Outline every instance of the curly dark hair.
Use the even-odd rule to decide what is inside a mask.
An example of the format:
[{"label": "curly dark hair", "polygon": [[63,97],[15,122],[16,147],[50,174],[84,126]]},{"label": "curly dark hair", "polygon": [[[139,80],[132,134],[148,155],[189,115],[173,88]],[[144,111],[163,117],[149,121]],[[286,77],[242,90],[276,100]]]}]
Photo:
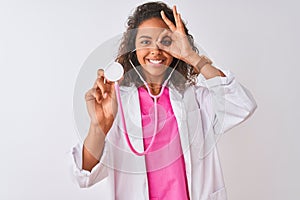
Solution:
[{"label": "curly dark hair", "polygon": [[[127,29],[123,36],[119,49],[117,61],[123,65],[125,73],[122,85],[129,86],[133,85],[140,86],[142,83],[138,76],[134,73],[126,73],[133,69],[128,59],[131,59],[136,66],[140,65],[137,59],[136,54],[133,50],[135,49],[135,41],[139,25],[146,20],[153,18],[157,18],[162,19],[161,14],[160,14],[162,10],[171,22],[176,25],[172,9],[162,2],[157,2],[151,2],[145,3],[137,7],[131,16],[128,17],[127,25]],[[174,58],[170,66],[172,69],[176,64],[178,60],[176,71],[180,73],[173,74],[170,80],[175,87],[179,90],[183,90],[186,86],[191,84],[195,84],[196,78],[197,73],[195,72],[193,67],[181,60]],[[184,25],[185,32],[188,37],[189,41],[192,46],[194,51],[198,53],[198,50],[195,45],[192,35],[189,34],[188,30],[185,24]],[[166,72],[166,76],[168,75]]]}]

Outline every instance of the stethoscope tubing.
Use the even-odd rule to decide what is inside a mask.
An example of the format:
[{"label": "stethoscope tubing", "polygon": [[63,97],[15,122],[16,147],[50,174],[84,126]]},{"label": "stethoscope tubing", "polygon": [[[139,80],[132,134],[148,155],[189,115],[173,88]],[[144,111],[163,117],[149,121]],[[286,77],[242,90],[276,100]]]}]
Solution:
[{"label": "stethoscope tubing", "polygon": [[157,105],[157,100],[161,94],[154,97],[154,133],[153,135],[150,143],[146,150],[142,152],[139,152],[135,149],[130,141],[126,125],[123,108],[120,95],[120,90],[119,85],[116,81],[115,83],[115,89],[118,103],[121,115],[121,119],[125,135],[125,138],[128,145],[131,151],[138,156],[142,156],[147,154],[150,150],[154,143],[157,133],[158,118]]},{"label": "stethoscope tubing", "polygon": [[143,152],[139,152],[135,149],[130,141],[127,129],[125,120],[123,107],[121,99],[120,90],[120,88],[118,82],[116,81],[114,85],[116,93],[117,100],[119,107],[121,115],[121,120],[123,127],[126,141],[131,151],[138,156],[143,156],[147,154],[148,154],[154,143],[157,134],[158,118],[157,102],[158,98],[162,95],[165,88],[170,78],[173,73],[179,62],[179,59],[177,62],[175,66],[172,71],[162,85],[161,91],[158,95],[154,95],[152,94],[148,84],[143,78],[134,65],[130,59],[129,61],[134,69],[137,73],[142,81],[146,87],[149,94],[154,100],[154,126],[153,135],[150,143],[148,147]]}]

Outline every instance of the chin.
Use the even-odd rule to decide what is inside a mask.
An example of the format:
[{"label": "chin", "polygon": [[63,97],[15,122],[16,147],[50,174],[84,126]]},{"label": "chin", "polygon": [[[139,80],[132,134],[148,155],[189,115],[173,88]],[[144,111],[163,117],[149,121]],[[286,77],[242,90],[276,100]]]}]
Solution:
[{"label": "chin", "polygon": [[156,67],[144,66],[143,68],[144,74],[148,80],[163,80],[164,77],[166,72],[167,67],[163,65],[160,67]]}]

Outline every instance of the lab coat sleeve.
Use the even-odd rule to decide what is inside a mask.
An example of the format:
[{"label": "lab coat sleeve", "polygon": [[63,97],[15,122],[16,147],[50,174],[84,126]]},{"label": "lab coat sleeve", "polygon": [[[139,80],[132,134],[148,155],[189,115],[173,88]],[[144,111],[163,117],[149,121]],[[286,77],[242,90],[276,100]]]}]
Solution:
[{"label": "lab coat sleeve", "polygon": [[199,106],[203,113],[210,116],[214,130],[215,134],[219,134],[224,133],[244,121],[252,115],[256,109],[257,105],[253,97],[249,91],[237,81],[234,75],[229,71],[224,71],[222,70],[226,77],[222,77],[218,76],[207,80],[200,74],[197,81],[196,88],[196,94]]},{"label": "lab coat sleeve", "polygon": [[[101,161],[96,165],[95,165],[91,171],[92,172],[82,169],[82,154],[83,144],[77,144],[72,150],[72,162],[73,162],[71,166],[73,167],[72,171],[77,183],[78,183],[81,188],[85,188],[89,187],[102,180],[106,177],[108,176],[107,167],[104,166]],[[102,155],[101,160],[104,156],[106,155]]]}]

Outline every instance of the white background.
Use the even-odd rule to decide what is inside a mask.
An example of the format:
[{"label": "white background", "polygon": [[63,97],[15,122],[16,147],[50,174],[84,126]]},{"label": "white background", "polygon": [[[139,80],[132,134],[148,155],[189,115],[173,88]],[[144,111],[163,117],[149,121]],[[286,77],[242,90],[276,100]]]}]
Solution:
[{"label": "white background", "polygon": [[[72,146],[79,141],[73,120],[72,105],[73,91],[77,75],[83,63],[90,53],[104,41],[124,31],[126,19],[136,5],[144,1],[83,1],[75,0],[71,1],[47,0],[42,1],[2,0],[0,4],[0,89],[1,93],[0,114],[0,129],[1,133],[0,146],[1,159],[0,170],[0,199],[6,200],[61,199],[86,200],[105,199],[106,181],[102,182],[89,189],[81,189],[72,181],[67,160]],[[232,70],[241,82],[252,92],[258,104],[258,109],[249,120],[224,135],[219,143],[219,148],[229,199],[234,200],[269,200],[298,199],[300,194],[300,180],[299,110],[299,60],[300,30],[299,23],[300,15],[297,0],[274,1],[268,0],[201,0],[197,1],[167,1],[170,5],[177,4],[180,11],[197,43],[202,45],[210,57],[221,67]]]}]

